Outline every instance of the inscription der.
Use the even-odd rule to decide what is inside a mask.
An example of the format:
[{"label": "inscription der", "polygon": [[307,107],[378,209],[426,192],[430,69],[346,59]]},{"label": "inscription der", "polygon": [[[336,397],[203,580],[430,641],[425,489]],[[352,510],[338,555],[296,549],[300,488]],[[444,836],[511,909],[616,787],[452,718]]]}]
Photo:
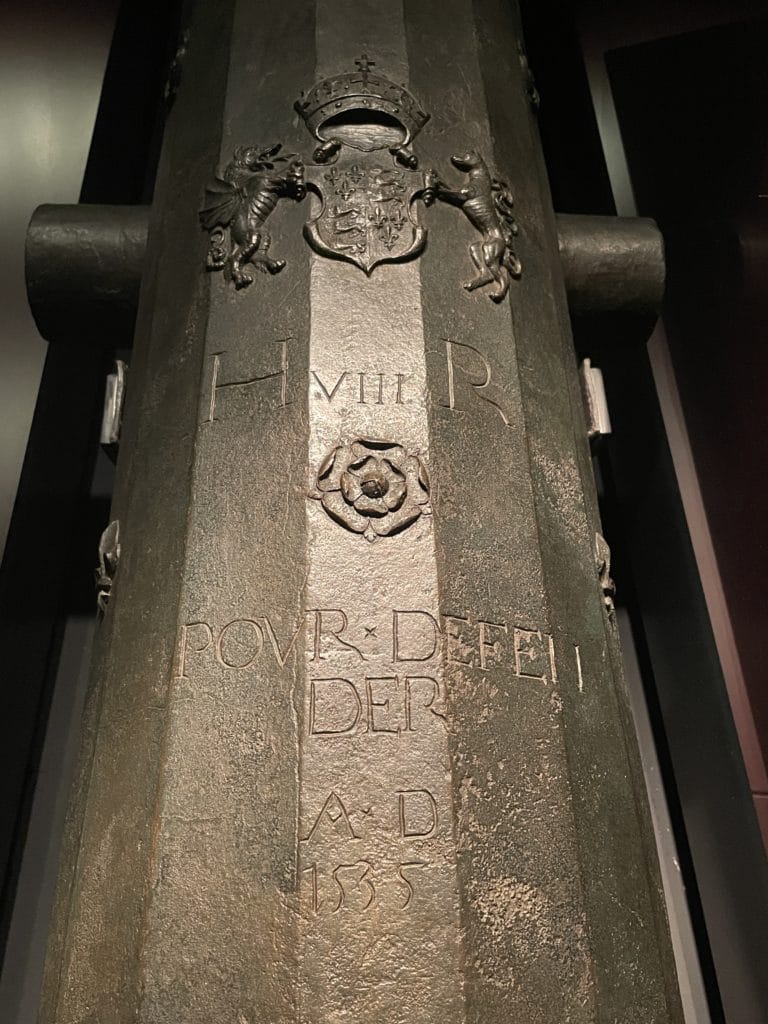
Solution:
[{"label": "inscription der", "polygon": [[448,731],[443,705],[443,696],[439,682],[432,676],[366,676],[362,683],[339,677],[310,679],[308,726],[308,735],[319,737],[350,737],[364,733],[397,735],[416,732],[433,724],[444,731]]}]

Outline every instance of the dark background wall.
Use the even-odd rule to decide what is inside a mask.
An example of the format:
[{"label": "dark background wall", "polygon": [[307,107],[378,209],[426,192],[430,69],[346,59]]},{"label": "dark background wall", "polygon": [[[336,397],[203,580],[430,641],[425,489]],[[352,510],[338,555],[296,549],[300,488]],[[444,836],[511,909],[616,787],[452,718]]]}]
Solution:
[{"label": "dark background wall", "polygon": [[[89,153],[118,6],[117,0],[36,0],[0,3],[0,182],[0,233],[4,241],[0,253],[0,553],[5,547],[49,345],[38,333],[28,307],[24,277],[24,243],[27,225],[35,206],[45,202],[78,202]],[[67,798],[67,765],[74,753],[81,683],[81,667],[87,659],[89,621],[71,622],[67,639],[59,648],[61,686],[49,733],[49,756],[43,764],[38,760],[45,714],[45,660],[27,647],[39,642],[49,651],[54,629],[63,641],[58,610],[43,611],[46,601],[33,599],[47,587],[51,577],[22,579],[6,570],[15,559],[9,558],[3,571],[9,600],[25,608],[24,617],[33,629],[16,632],[12,615],[5,613],[5,637],[16,647],[18,659],[4,658],[0,673],[0,742],[3,783],[0,804],[0,863],[3,873],[0,939],[4,940],[11,925],[13,903],[17,909],[9,952],[0,981],[0,1020],[33,1021],[36,1015],[40,965],[58,836]],[[46,481],[42,464],[40,481],[28,496],[24,518],[34,502],[40,526],[54,536],[61,526],[55,481]],[[20,563],[34,566],[34,537],[21,531],[19,521],[14,532]],[[35,792],[39,814],[27,841],[26,825]],[[67,437],[57,431],[43,442],[66,450]],[[26,849],[23,874],[20,870],[22,849]],[[74,403],[80,396],[76,388],[69,396]]]},{"label": "dark background wall", "polygon": [[28,220],[38,203],[78,201],[89,150],[117,9],[117,0],[33,0],[23,3],[5,1],[0,6],[0,137],[4,141],[0,150],[0,230],[4,242],[0,251],[0,307],[3,311],[0,344],[0,553],[4,548],[47,346],[37,332],[28,307],[24,279],[24,242]]}]

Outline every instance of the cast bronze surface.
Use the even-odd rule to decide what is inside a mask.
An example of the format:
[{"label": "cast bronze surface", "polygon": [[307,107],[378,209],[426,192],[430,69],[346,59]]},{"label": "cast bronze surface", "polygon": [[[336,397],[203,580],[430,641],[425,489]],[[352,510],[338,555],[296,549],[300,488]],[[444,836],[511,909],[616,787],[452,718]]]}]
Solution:
[{"label": "cast bronze surface", "polygon": [[[362,0],[192,2],[184,71],[167,123],[154,200],[111,517],[120,522],[121,559],[94,651],[93,679],[52,927],[40,1024],[278,1024],[509,1024],[680,1024],[680,1011],[642,779],[595,537],[601,531],[552,213],[531,114],[514,5],[488,0],[423,2]],[[305,243],[303,204],[284,202],[270,216],[285,269],[239,294],[205,271],[197,208],[209,173],[250,140],[282,139],[287,153],[302,153],[308,126],[285,105],[309,81],[306,112],[322,158],[304,171],[327,203],[345,203],[366,182],[368,255],[414,243],[413,227],[395,211],[419,181],[385,110],[364,118],[362,101],[395,103],[381,82],[403,83],[431,118],[417,138],[423,167],[443,168],[458,153],[478,195],[462,199],[463,216],[439,201],[429,210],[430,238],[416,259],[399,259],[368,274]],[[513,270],[509,225],[496,208],[489,166],[510,175],[525,237],[525,279],[508,304],[461,291],[468,247],[477,246],[477,285],[502,293]],[[235,272],[250,272],[263,224],[244,228],[223,252]],[[432,177],[436,200],[453,190]],[[356,97],[346,116],[344,84]]]},{"label": "cast bronze surface", "polygon": [[93,337],[104,331],[112,344],[130,344],[147,244],[149,213],[145,206],[79,205],[48,204],[36,208],[28,227],[25,258],[28,299],[39,331],[45,339],[76,338],[84,333]]},{"label": "cast bronze surface", "polygon": [[560,214],[557,218],[558,246],[568,293],[569,308],[575,313],[617,312],[652,313],[658,310],[664,293],[665,272],[664,241],[657,226],[652,219]]},{"label": "cast bronze surface", "polygon": [[522,40],[518,41],[518,51],[520,64],[523,74],[523,84],[533,112],[537,112],[540,106],[540,95],[536,86],[535,80]]}]

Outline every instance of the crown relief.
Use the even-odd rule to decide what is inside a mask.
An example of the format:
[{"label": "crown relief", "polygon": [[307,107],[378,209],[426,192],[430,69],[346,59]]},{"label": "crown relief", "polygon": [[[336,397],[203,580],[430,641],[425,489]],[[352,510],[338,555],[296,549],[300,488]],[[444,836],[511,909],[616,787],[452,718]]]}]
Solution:
[{"label": "crown relief", "polygon": [[370,71],[376,64],[364,54],[355,63],[358,70],[321,79],[293,105],[319,143],[314,154],[315,161],[323,163],[334,158],[344,144],[367,153],[387,148],[399,162],[411,169],[416,169],[417,159],[410,149],[410,144],[431,117],[404,85],[398,85],[386,77]]}]

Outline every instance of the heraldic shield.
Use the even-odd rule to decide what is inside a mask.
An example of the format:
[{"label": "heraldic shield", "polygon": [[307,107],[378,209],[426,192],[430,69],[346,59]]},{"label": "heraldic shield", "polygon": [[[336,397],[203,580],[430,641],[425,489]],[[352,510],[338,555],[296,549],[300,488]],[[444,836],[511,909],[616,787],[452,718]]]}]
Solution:
[{"label": "heraldic shield", "polygon": [[423,192],[423,180],[415,173],[418,162],[410,144],[430,117],[406,88],[371,70],[376,64],[364,54],[355,63],[357,70],[338,74],[317,83],[294,104],[318,144],[314,152],[315,164],[306,168],[306,189],[321,201],[319,211],[304,227],[305,238],[316,251],[329,257],[354,263],[368,275],[379,264],[404,261],[423,251],[427,230],[418,223],[415,202]]},{"label": "heraldic shield", "polygon": [[407,260],[421,252],[426,240],[426,229],[418,224],[414,204],[422,185],[415,174],[398,168],[388,152],[363,153],[358,152],[348,156],[346,151],[331,165],[306,168],[308,190],[316,195],[322,203],[319,213],[304,226],[305,236],[315,250],[329,257],[352,262],[369,275],[378,264]]}]

